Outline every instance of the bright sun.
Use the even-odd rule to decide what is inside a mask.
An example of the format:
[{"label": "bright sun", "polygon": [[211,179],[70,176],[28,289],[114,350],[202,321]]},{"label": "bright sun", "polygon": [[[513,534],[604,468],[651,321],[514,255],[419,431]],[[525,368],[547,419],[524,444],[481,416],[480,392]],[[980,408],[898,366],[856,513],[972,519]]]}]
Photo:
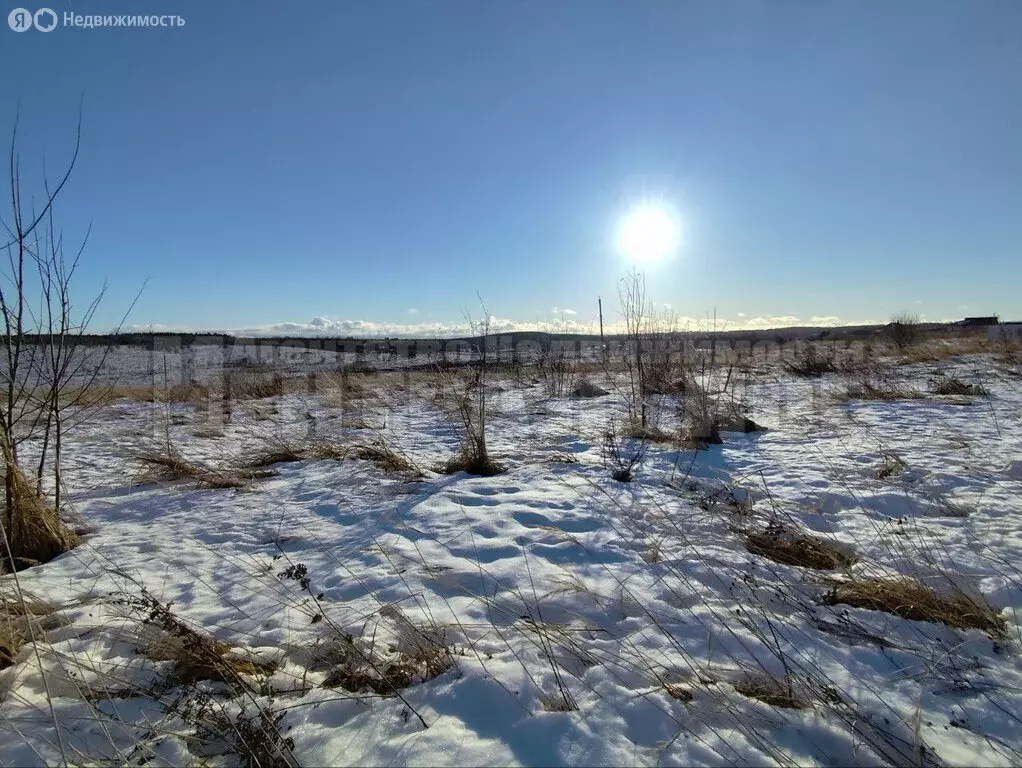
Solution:
[{"label": "bright sun", "polygon": [[677,247],[679,239],[679,225],[673,212],[663,204],[647,202],[634,207],[624,215],[618,224],[616,235],[616,247],[630,261],[650,264],[658,262],[672,254]]}]

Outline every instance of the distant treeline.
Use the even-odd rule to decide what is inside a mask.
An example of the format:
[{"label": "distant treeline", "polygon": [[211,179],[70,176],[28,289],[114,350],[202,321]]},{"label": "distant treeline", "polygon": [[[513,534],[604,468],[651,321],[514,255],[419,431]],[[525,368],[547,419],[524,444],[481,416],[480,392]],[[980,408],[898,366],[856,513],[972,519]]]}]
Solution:
[{"label": "distant treeline", "polygon": [[[373,338],[311,336],[238,336],[222,333],[124,332],[116,334],[85,334],[75,338],[80,345],[97,347],[124,346],[161,350],[197,346],[247,346],[263,347],[284,346],[309,349],[326,349],[359,353],[390,349],[415,350],[437,350],[449,345],[480,346],[484,339],[479,336],[440,338],[377,337]],[[738,342],[753,343],[767,341],[783,343],[795,340],[835,340],[868,338],[882,332],[884,325],[826,328],[803,327],[768,330],[679,331],[676,336],[696,341],[709,340],[727,344]],[[489,344],[500,348],[515,347],[524,342],[534,343],[546,348],[557,342],[599,345],[599,334],[575,334],[532,331],[509,332],[488,335]],[[46,344],[48,339],[47,335],[26,334],[22,340],[28,344]],[[608,344],[619,343],[627,337],[609,334],[604,338]],[[927,324],[921,329],[936,330],[946,328],[941,324]]]}]

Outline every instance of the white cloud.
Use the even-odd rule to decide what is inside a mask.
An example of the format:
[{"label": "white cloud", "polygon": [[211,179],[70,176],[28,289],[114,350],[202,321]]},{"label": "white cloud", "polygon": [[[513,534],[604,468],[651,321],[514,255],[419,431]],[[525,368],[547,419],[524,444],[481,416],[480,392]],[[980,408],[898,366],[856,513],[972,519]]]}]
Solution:
[{"label": "white cloud", "polygon": [[578,314],[574,309],[554,307],[551,310],[552,314],[574,315]]},{"label": "white cloud", "polygon": [[412,315],[418,314],[419,310],[416,308],[412,307],[407,310],[407,314]]}]

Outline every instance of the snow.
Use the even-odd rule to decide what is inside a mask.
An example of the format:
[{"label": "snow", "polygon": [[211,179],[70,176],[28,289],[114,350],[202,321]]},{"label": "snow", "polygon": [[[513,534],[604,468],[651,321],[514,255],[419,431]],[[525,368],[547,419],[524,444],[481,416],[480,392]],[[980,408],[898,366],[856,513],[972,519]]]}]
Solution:
[{"label": "snow", "polygon": [[[117,401],[68,440],[66,474],[75,509],[89,525],[82,547],[17,576],[21,589],[60,606],[60,625],[21,649],[14,665],[0,672],[0,764],[35,765],[75,762],[236,764],[231,733],[261,710],[271,714],[291,762],[304,765],[868,765],[892,763],[1011,765],[1022,759],[1022,667],[1019,655],[1022,584],[1016,564],[1022,551],[1022,383],[987,356],[970,356],[939,368],[988,387],[989,397],[841,403],[842,379],[796,380],[764,361],[740,393],[765,433],[726,434],[724,444],[697,451],[654,443],[634,482],[612,481],[601,456],[602,433],[625,412],[617,396],[579,400],[546,397],[540,387],[503,382],[491,394],[490,451],[509,468],[493,478],[438,474],[429,469],[458,449],[457,433],[423,380],[378,378],[370,422],[426,473],[414,481],[357,458],[276,464],[278,474],[241,489],[198,489],[186,482],[138,485],[132,456],[160,442],[165,425],[185,457],[208,462],[236,461],[281,438],[307,438],[313,414],[317,438],[348,442],[369,437],[312,393],[273,398],[270,419],[258,416],[271,400],[239,406],[221,438],[195,437],[207,415],[191,406]],[[748,552],[741,531],[773,519],[795,524],[859,557],[850,572],[860,576],[914,576],[944,592],[951,587],[985,597],[1008,624],[1005,638],[822,601],[827,589],[848,574],[781,565]],[[151,595],[188,626],[233,647],[240,657],[280,663],[243,690],[210,680],[166,689],[169,665],[140,652],[155,630],[137,601]],[[325,686],[319,650],[346,636],[371,655],[428,641],[453,648],[453,666],[392,696]],[[800,709],[770,705],[735,689],[761,679],[791,680]],[[236,724],[205,733],[184,704],[207,701],[213,716]],[[899,368],[900,377],[925,389],[937,365]],[[114,365],[141,372],[146,361],[127,352]],[[887,454],[904,463],[887,477],[877,476]],[[286,569],[303,564],[308,589]]]}]

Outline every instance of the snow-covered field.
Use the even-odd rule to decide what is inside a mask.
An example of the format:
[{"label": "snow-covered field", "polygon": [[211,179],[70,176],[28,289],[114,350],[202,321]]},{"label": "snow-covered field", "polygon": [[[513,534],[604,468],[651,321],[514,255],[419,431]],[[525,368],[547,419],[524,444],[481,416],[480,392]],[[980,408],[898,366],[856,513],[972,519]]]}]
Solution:
[{"label": "snow-covered field", "polygon": [[[88,527],[82,547],[16,576],[19,588],[57,608],[37,621],[36,636],[0,674],[0,763],[372,765],[1019,764],[1022,760],[1022,420],[1022,379],[991,356],[975,355],[937,364],[898,366],[898,377],[923,392],[939,370],[987,387],[988,395],[849,402],[836,397],[849,384],[839,376],[799,380],[769,361],[757,365],[740,395],[764,432],[724,434],[724,443],[698,450],[653,442],[632,483],[613,480],[604,462],[604,433],[624,417],[621,397],[548,397],[541,386],[498,380],[490,391],[489,449],[508,469],[492,477],[438,474],[432,468],[458,450],[458,433],[424,377],[366,376],[375,394],[343,409],[321,392],[240,403],[228,424],[210,424],[211,410],[118,400],[77,432],[65,448],[67,481],[76,511]],[[167,433],[185,458],[211,466],[233,466],[285,444],[371,445],[381,437],[424,472],[419,478],[358,457],[309,459],[272,465],[276,473],[235,488],[199,488],[191,481],[138,484],[136,456],[166,442]],[[842,603],[840,584],[909,576],[938,593],[988,601],[1003,629],[964,629]],[[748,536],[781,529],[815,537],[845,558],[832,570],[784,564],[749,550]],[[180,645],[200,656],[203,664],[183,665]],[[676,402],[658,403],[670,423]],[[14,576],[3,576],[5,595],[14,589]]]}]

